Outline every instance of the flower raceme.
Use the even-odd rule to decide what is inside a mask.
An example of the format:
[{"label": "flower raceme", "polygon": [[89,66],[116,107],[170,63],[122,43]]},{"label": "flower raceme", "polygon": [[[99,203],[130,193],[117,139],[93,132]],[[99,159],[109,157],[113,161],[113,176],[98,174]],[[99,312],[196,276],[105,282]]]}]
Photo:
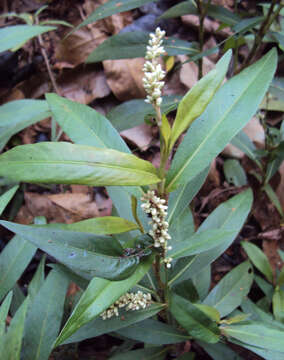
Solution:
[{"label": "flower raceme", "polygon": [[158,62],[159,57],[165,53],[165,51],[162,45],[162,39],[165,35],[165,31],[163,31],[158,27],[155,32],[150,34],[150,38],[149,43],[145,57],[147,61],[145,63],[143,69],[144,73],[143,84],[147,94],[147,96],[145,101],[152,104],[155,107],[159,107],[162,102],[162,89],[164,85],[164,81],[162,81],[165,76],[165,71],[163,71],[161,66]]}]

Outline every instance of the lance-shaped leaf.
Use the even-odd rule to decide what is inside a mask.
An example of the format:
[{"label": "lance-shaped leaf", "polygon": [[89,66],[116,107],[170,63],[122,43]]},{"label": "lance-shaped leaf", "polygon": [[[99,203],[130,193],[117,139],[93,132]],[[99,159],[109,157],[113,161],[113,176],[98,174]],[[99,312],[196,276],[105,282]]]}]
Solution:
[{"label": "lance-shaped leaf", "polygon": [[0,106],[0,151],[1,151],[12,136],[27,127],[41,120],[50,116],[50,112],[48,110],[48,106],[46,101],[38,100],[22,100],[12,101]]},{"label": "lance-shaped leaf", "polygon": [[110,237],[106,237],[102,236],[98,237],[91,233],[86,233],[67,231],[58,224],[31,226],[17,224],[5,221],[0,221],[1,225],[18,234],[26,240],[31,242],[42,250],[52,256],[78,274],[85,278],[90,280],[95,276],[112,279],[122,279],[128,277],[134,272],[139,262],[139,256],[122,257],[122,249],[119,243],[114,239]]},{"label": "lance-shaped leaf", "polygon": [[226,358],[226,359],[235,360],[245,360],[241,357],[236,353],[228,346],[225,344],[220,343],[222,342],[215,344],[209,344],[204,342],[198,341],[198,344],[211,356],[213,360],[220,360]]},{"label": "lance-shaped leaf", "polygon": [[229,236],[233,236],[236,232],[220,229],[213,229],[209,230],[195,234],[188,239],[175,243],[173,250],[169,251],[168,254],[171,257],[175,259],[189,256],[199,254],[205,252],[222,244]]},{"label": "lance-shaped leaf", "polygon": [[223,317],[229,314],[241,304],[243,299],[249,291],[253,280],[253,274],[251,265],[249,262],[245,262],[235,268],[231,271],[213,288],[204,301],[204,304],[210,305],[217,309],[220,313],[221,317]]},{"label": "lance-shaped leaf", "polygon": [[231,58],[231,51],[228,51],[219,61],[216,65],[216,68],[212,70],[197,83],[183,98],[178,105],[177,114],[172,129],[170,143],[170,148],[172,148],[178,138],[191,124],[198,117],[202,114],[213,97],[221,85],[226,75]]},{"label": "lance-shaped leaf", "polygon": [[230,338],[231,337],[249,345],[268,350],[280,352],[284,352],[284,341],[283,343],[284,331],[280,330],[262,322],[250,321],[242,324],[227,326],[222,327],[222,333]]},{"label": "lance-shaped leaf", "polygon": [[138,225],[132,222],[119,217],[113,216],[104,216],[106,217],[101,217],[89,219],[74,223],[70,224],[61,224],[61,228],[65,230],[75,231],[89,233],[93,233],[98,235],[103,234],[114,234],[121,233],[137,229]]},{"label": "lance-shaped leaf", "polygon": [[186,341],[190,338],[186,333],[182,333],[172,326],[153,319],[147,319],[143,321],[122,329],[118,330],[117,333],[131,339],[137,340],[137,341],[155,345],[168,344],[173,344]]},{"label": "lance-shaped leaf", "polygon": [[166,348],[154,346],[155,347],[152,347],[141,349],[124,352],[122,352],[110,357],[109,360],[131,360],[135,359],[136,360],[164,360],[167,352]]},{"label": "lance-shaped leaf", "polygon": [[112,282],[104,279],[95,278],[90,282],[88,287],[82,295],[79,301],[56,341],[55,346],[57,346],[64,342],[84,325],[95,318],[116,301],[120,296],[124,294],[132,287],[141,280],[148,271],[153,260],[151,256],[147,261],[141,262],[134,273],[125,280]]},{"label": "lance-shaped leaf", "polygon": [[[13,317],[11,322],[6,333],[3,338],[3,348],[5,352],[5,360],[20,360],[22,342],[24,329],[24,325],[26,316],[27,309],[29,302],[29,298],[26,299],[18,310],[14,317]],[[3,352],[1,355],[2,356]]]},{"label": "lance-shaped leaf", "polygon": [[252,191],[248,189],[218,206],[207,218],[198,229],[198,233],[206,230],[215,229],[234,231],[234,234],[228,236],[222,244],[208,251],[191,257],[180,259],[174,267],[171,276],[169,283],[173,283],[175,281],[182,281],[197,275],[201,271],[209,265],[227,249],[240,231],[246,219],[251,207],[253,199]]},{"label": "lance-shaped leaf", "polygon": [[24,44],[25,42],[34,37],[49,31],[57,29],[55,28],[57,27],[49,26],[25,25],[18,25],[7,27],[0,29],[0,52],[12,49],[12,50]]},{"label": "lance-shaped leaf", "polygon": [[14,236],[9,242],[2,251],[0,255],[0,301],[5,296],[8,291],[12,289],[17,281],[25,270],[32,259],[36,251],[36,247],[32,244],[26,241],[18,236]]},{"label": "lance-shaped leaf", "polygon": [[94,320],[89,322],[83,326],[64,342],[64,344],[81,341],[86,339],[91,338],[127,327],[138,322],[140,322],[155,315],[166,306],[162,304],[152,304],[149,308],[143,309],[136,311],[128,311],[123,308],[119,310],[119,317],[115,316],[111,318],[104,320],[100,317],[95,318]]},{"label": "lance-shaped leaf", "polygon": [[82,23],[76,27],[74,31],[84,26],[94,22],[105,18],[114,14],[115,14],[133,9],[144,5],[150,2],[153,2],[157,0],[109,0],[104,4],[100,6],[89,16]]},{"label": "lance-shaped leaf", "polygon": [[166,188],[168,192],[172,191],[179,186],[186,184],[205,168],[243,127],[249,121],[256,111],[271,81],[276,68],[277,56],[275,49],[273,49],[256,63],[252,65],[225,83],[217,93],[202,115],[193,122],[177,151],[166,179]]},{"label": "lance-shaped leaf", "polygon": [[155,168],[150,162],[142,160],[133,155],[128,154],[113,150],[101,149],[89,146],[76,145],[65,142],[54,143],[50,142],[18,146],[8,151],[0,156],[0,175],[16,181],[21,181],[35,183],[79,184],[84,185],[96,186],[115,185],[144,185],[156,183],[160,181]]},{"label": "lance-shaped leaf", "polygon": [[10,201],[11,200],[18,189],[20,187],[17,185],[13,187],[0,196],[0,216]]},{"label": "lance-shaped leaf", "polygon": [[22,355],[25,360],[48,360],[51,352],[53,343],[58,335],[62,318],[66,293],[69,281],[65,276],[53,270],[52,270],[37,294],[28,310],[25,323],[25,331],[23,341],[23,353]]},{"label": "lance-shaped leaf", "polygon": [[[130,32],[120,33],[111,37],[107,39],[94,50],[87,58],[86,63],[93,63],[102,61],[110,59],[124,59],[129,58],[144,57],[146,52],[146,48],[148,44],[149,38],[149,33],[145,32],[136,31],[134,32]],[[165,50],[169,56],[174,56],[180,54],[196,54],[197,50],[193,47],[192,43],[176,38],[170,37],[163,40],[163,46]]]},{"label": "lance-shaped leaf", "polygon": [[188,331],[188,332],[193,338],[204,341],[210,343],[218,343],[220,336],[220,331],[216,323],[202,311],[192,304],[192,303],[180,296],[175,294],[171,294],[170,309],[172,314],[181,326]]}]

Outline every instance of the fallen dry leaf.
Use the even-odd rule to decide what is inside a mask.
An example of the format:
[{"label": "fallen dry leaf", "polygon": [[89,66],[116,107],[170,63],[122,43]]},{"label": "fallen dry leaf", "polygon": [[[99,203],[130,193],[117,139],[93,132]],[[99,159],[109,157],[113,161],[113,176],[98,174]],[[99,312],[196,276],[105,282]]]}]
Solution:
[{"label": "fallen dry leaf", "polygon": [[272,268],[275,277],[276,271],[276,269],[279,269],[282,262],[280,257],[278,253],[279,245],[277,240],[264,240],[262,243],[262,247],[264,252],[268,258],[270,264]]},{"label": "fallen dry leaf", "polygon": [[276,193],[278,197],[282,207],[282,208],[284,212],[284,162],[282,162],[281,166],[280,166],[278,171],[279,171],[281,178],[281,180],[276,190]]},{"label": "fallen dry leaf", "polygon": [[129,129],[123,130],[125,131],[120,132],[120,134],[126,141],[131,142],[134,146],[138,147],[141,151],[143,151],[147,150],[150,145],[153,138],[152,131],[152,127],[144,123],[135,127]]},{"label": "fallen dry leaf", "polygon": [[144,98],[146,96],[142,81],[144,74],[142,69],[144,64],[144,58],[137,58],[133,59],[107,60],[103,61],[103,64],[107,81],[108,84],[114,94],[119,100],[123,101],[135,98]]},{"label": "fallen dry leaf", "polygon": [[109,95],[111,91],[108,85],[103,71],[98,69],[95,65],[88,65],[90,66],[80,67],[80,66],[72,70],[63,71],[57,82],[60,92],[61,96],[65,97],[82,104],[88,104],[94,100],[98,98],[102,98]]}]

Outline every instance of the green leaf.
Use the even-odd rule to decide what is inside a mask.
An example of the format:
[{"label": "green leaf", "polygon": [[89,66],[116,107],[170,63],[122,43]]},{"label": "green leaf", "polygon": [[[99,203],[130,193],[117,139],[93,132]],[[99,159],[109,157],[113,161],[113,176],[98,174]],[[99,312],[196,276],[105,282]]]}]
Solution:
[{"label": "green leaf", "polygon": [[[134,127],[143,123],[147,117],[155,117],[156,115],[155,111],[152,105],[146,102],[142,99],[135,99],[124,102],[110,110],[107,114],[107,117],[115,128],[120,132],[121,131]],[[175,110],[179,102],[182,97],[178,95],[172,95],[168,96],[164,96],[163,101],[161,106],[161,110],[162,114],[166,114],[170,111]]]},{"label": "green leaf", "polygon": [[184,241],[175,243],[173,250],[167,252],[167,254],[174,259],[202,253],[214,248],[222,244],[229,237],[236,234],[235,232],[221,229],[221,230],[217,229],[208,230],[203,232],[197,233],[192,236]]},{"label": "green leaf", "polygon": [[279,199],[277,195],[269,183],[267,183],[262,187],[262,191],[263,189],[267,195],[269,199],[278,211],[282,218],[283,216],[284,218],[284,213],[282,207],[282,206]]},{"label": "green leaf", "polygon": [[157,0],[110,0],[98,7],[97,7],[95,11],[89,16],[83,22],[77,26],[75,30],[76,30],[84,26],[94,22],[105,18],[114,14],[127,11],[141,6],[151,2],[155,2]]},{"label": "green leaf", "polygon": [[19,187],[18,185],[17,185],[13,187],[0,196],[0,217],[1,215],[8,204],[15,194]]},{"label": "green leaf", "polygon": [[214,97],[213,101],[209,104],[204,113],[196,120],[192,124],[177,151],[167,176],[166,187],[168,193],[179,186],[186,184],[205,168],[231,140],[251,118],[253,116],[267,89],[275,71],[277,59],[277,55],[274,48],[268,53],[262,59],[241,72],[241,73],[226,82]]},{"label": "green leaf", "polygon": [[205,299],[203,303],[214,307],[220,312],[221,318],[229,314],[234,310],[241,304],[243,299],[248,293],[252,284],[253,280],[253,274],[251,266],[249,262],[244,262],[235,268],[227,274],[222,279],[211,291]]},{"label": "green leaf", "polygon": [[175,248],[175,243],[182,241],[187,240],[192,236],[194,235],[195,225],[194,226],[194,221],[192,213],[189,208],[185,208],[183,212],[177,217],[175,217],[171,224],[169,228],[169,232],[171,236],[171,243]]},{"label": "green leaf", "polygon": [[20,360],[22,342],[24,329],[24,325],[26,316],[27,309],[29,302],[28,297],[21,306],[14,317],[13,317],[11,322],[5,335],[3,341],[3,348],[5,351],[5,360]]},{"label": "green leaf", "polygon": [[194,303],[198,302],[199,298],[199,295],[193,282],[191,279],[187,279],[189,280],[184,281],[172,286],[172,291],[176,294]]},{"label": "green leaf", "polygon": [[25,270],[32,259],[36,251],[36,247],[18,236],[14,236],[9,242],[1,253],[0,258],[0,300],[13,288],[16,282],[20,277]]},{"label": "green leaf", "polygon": [[119,309],[119,316],[117,317],[115,316],[109,319],[104,320],[100,317],[98,317],[83,326],[63,343],[66,344],[74,342],[78,342],[104,334],[115,331],[119,329],[124,328],[153,316],[164,308],[164,304],[152,304],[149,308],[143,309],[136,311],[127,311],[124,309]]},{"label": "green leaf", "polygon": [[[140,31],[133,32],[127,32],[114,35],[108,38],[93,51],[87,58],[86,63],[94,63],[112,59],[122,59],[144,57],[146,53],[146,49],[149,39],[149,33]],[[168,56],[183,54],[194,54],[198,51],[193,47],[192,43],[172,37],[163,40],[163,46]]]},{"label": "green leaf", "polygon": [[14,26],[11,26],[0,29],[0,52],[12,49],[12,50],[23,45],[27,41],[34,37],[49,31],[57,29],[56,27],[48,26],[24,25],[18,25]]},{"label": "green leaf", "polygon": [[56,94],[51,93],[46,95],[46,99],[49,106],[56,121],[61,127],[64,132],[69,136],[74,143],[84,145],[94,146],[98,148],[106,149],[107,148],[117,150],[128,153],[130,153],[130,151],[125,143],[118,133],[104,116],[90,107],[67,99],[59,96]]},{"label": "green leaf", "polygon": [[171,224],[174,220],[178,218],[188,206],[200,189],[205,181],[207,177],[209,171],[209,167],[207,167],[187,184],[178,188],[178,189],[170,193],[169,197],[168,206],[168,217],[167,221]]},{"label": "green leaf", "polygon": [[235,340],[231,339],[231,342],[251,351],[262,357],[263,359],[268,360],[278,360],[284,358],[284,353],[282,352],[278,352],[265,349],[249,345],[240,341]]},{"label": "green leaf", "polygon": [[218,62],[215,69],[212,70],[205,76],[192,88],[188,92],[179,103],[175,120],[172,128],[170,144],[169,147],[171,149],[179,137],[192,123],[196,119],[202,114],[213,97],[221,85],[226,75],[231,58],[232,51],[228,51]]},{"label": "green leaf", "polygon": [[165,349],[161,347],[150,347],[148,348],[135,350],[127,352],[124,352],[120,354],[116,355],[110,357],[109,360],[134,360],[132,359],[139,360],[164,360],[166,355],[167,349]]},{"label": "green leaf", "polygon": [[276,287],[273,297],[272,301],[273,309],[273,313],[276,320],[282,323],[284,323],[284,291]]},{"label": "green leaf", "polygon": [[224,173],[226,180],[229,184],[233,184],[235,186],[240,187],[246,185],[247,185],[247,179],[246,174],[243,168],[240,163],[237,159],[229,159],[224,161]]},{"label": "green leaf", "polygon": [[26,360],[48,360],[51,352],[53,343],[57,337],[60,327],[64,306],[65,296],[69,282],[66,277],[54,270],[52,270],[32,302],[27,313],[25,325],[25,332],[23,342],[23,358]]},{"label": "green leaf", "polygon": [[222,333],[227,336],[240,341],[249,345],[258,347],[264,349],[281,352],[284,352],[284,341],[283,343],[284,330],[281,331],[261,322],[252,321],[244,324],[233,325],[227,326],[222,327]]},{"label": "green leaf", "polygon": [[170,303],[170,310],[172,314],[179,324],[188,331],[189,334],[195,339],[201,340],[210,343],[216,343],[219,341],[220,333],[217,324],[208,317],[204,312],[200,310],[193,304],[181,297],[172,293]]},{"label": "green leaf", "polygon": [[134,273],[128,278],[124,280],[112,282],[108,280],[98,278],[94,278],[89,284],[88,287],[82,295],[80,299],[56,341],[55,346],[62,344],[64,342],[84,325],[95,318],[116,301],[120,296],[124,294],[132,287],[141,280],[148,271],[152,263],[152,258],[150,257],[147,261],[141,262]]},{"label": "green leaf", "polygon": [[206,304],[195,303],[194,306],[196,307],[204,313],[210,318],[217,323],[219,323],[221,319],[220,316],[220,314],[218,310],[211,306],[205,305]]},{"label": "green leaf", "polygon": [[33,301],[35,297],[44,283],[45,277],[45,272],[44,274],[46,256],[44,255],[41,260],[33,277],[28,287],[28,293],[30,297],[31,301]]},{"label": "green leaf", "polygon": [[119,217],[111,216],[104,216],[106,217],[101,217],[89,219],[74,223],[70,224],[62,224],[62,229],[77,232],[93,233],[98,235],[105,234],[114,234],[126,232],[133,230],[138,229],[138,225],[134,223]]},{"label": "green leaf", "polygon": [[0,307],[0,347],[1,345],[1,341],[5,332],[6,322],[6,320],[9,310],[13,294],[14,293],[10,292],[8,294],[2,303]]},{"label": "green leaf", "polygon": [[273,283],[273,272],[267,257],[262,250],[259,249],[259,247],[249,242],[242,242],[242,246],[247,254],[250,260],[257,269],[263,274],[264,274],[267,279],[272,283]]},{"label": "green leaf", "polygon": [[[203,301],[207,295],[210,288],[211,282],[211,266],[209,265],[199,272],[197,273],[195,277],[194,275],[191,279],[197,290],[199,295],[200,300]],[[189,281],[190,279],[186,280]]]},{"label": "green leaf", "polygon": [[172,326],[153,319],[148,319],[143,321],[142,321],[125,328],[118,330],[117,333],[126,337],[132,339],[149,344],[156,345],[169,344],[173,344],[186,341],[189,339],[189,336],[181,333]]},{"label": "green leaf", "polygon": [[241,21],[241,19],[236,13],[229,10],[223,6],[216,5],[210,4],[207,11],[207,15],[212,17],[230,26],[237,24]]},{"label": "green leaf", "polygon": [[236,353],[228,346],[227,345],[220,342],[214,345],[199,341],[198,340],[198,344],[211,356],[213,360],[222,360],[226,359],[235,360],[243,360],[243,358],[241,357]]},{"label": "green leaf", "polygon": [[283,266],[278,276],[277,281],[277,285],[282,286],[284,283],[284,266]]},{"label": "green leaf", "polygon": [[257,153],[257,149],[253,142],[250,139],[243,131],[241,131],[231,140],[231,144],[235,146],[245,153],[248,157],[252,160],[261,168],[263,167],[259,161]]},{"label": "green leaf", "polygon": [[37,122],[50,116],[50,112],[48,110],[48,106],[46,101],[38,100],[20,100],[12,101],[0,106],[0,151],[1,151],[12,136],[27,127]]},{"label": "green leaf", "polygon": [[100,149],[95,147],[71,144],[66,142],[53,143],[51,142],[44,142],[36,144],[18,146],[0,155],[0,176],[3,176],[14,181],[21,181],[33,183],[44,183],[77,184],[94,186],[117,185],[144,185],[156,183],[160,181],[155,168],[150,162],[139,159],[136,156],[109,149]]},{"label": "green leaf", "polygon": [[233,32],[236,32],[240,34],[248,31],[253,29],[265,19],[263,16],[256,16],[258,17],[246,18],[240,21],[235,25],[232,27]]},{"label": "green leaf", "polygon": [[68,267],[77,274],[89,280],[96,276],[112,279],[122,279],[131,275],[135,270],[140,260],[139,256],[135,255],[133,256],[123,257],[122,248],[113,238],[103,236],[97,237],[91,233],[73,232],[64,229],[64,225],[56,224],[30,226],[17,224],[5,221],[0,221],[2,225],[31,242],[42,250],[49,254]]},{"label": "green leaf", "polygon": [[222,244],[211,250],[192,257],[180,259],[174,267],[171,276],[170,284],[176,281],[181,281],[196,276],[201,271],[209,265],[227,249],[240,231],[246,219],[251,207],[253,199],[252,191],[248,189],[220,205],[210,214],[198,229],[198,233],[206,230],[215,229],[226,230],[230,231],[234,230],[234,234],[227,237],[226,241]]},{"label": "green leaf", "polygon": [[190,0],[187,0],[173,6],[165,12],[158,18],[162,19],[166,19],[173,18],[189,14],[196,15],[198,15],[198,10],[196,5],[194,1]]}]

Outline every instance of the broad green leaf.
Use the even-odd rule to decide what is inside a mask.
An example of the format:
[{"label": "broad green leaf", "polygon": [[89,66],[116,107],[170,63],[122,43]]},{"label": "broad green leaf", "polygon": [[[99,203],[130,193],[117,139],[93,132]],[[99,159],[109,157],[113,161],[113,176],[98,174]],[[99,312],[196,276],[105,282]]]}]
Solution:
[{"label": "broad green leaf", "polygon": [[126,337],[132,339],[149,344],[156,345],[169,344],[173,344],[186,341],[189,339],[189,335],[181,333],[172,326],[153,319],[147,319],[137,323],[125,328],[118,330],[117,333]]},{"label": "broad green leaf", "polygon": [[171,276],[170,284],[177,280],[180,281],[196,276],[201,271],[209,265],[227,249],[240,231],[246,219],[251,207],[253,199],[252,191],[248,189],[230,199],[217,207],[207,218],[198,229],[198,233],[206,230],[215,229],[226,230],[230,231],[234,230],[234,234],[227,237],[226,241],[222,244],[211,250],[198,255],[187,258],[180,259],[174,267]]},{"label": "broad green leaf", "polygon": [[21,306],[13,318],[3,339],[3,348],[5,352],[5,360],[20,360],[22,343],[26,314],[29,302],[29,298],[27,298]]},{"label": "broad green leaf", "polygon": [[[46,97],[48,103],[56,120],[63,130],[73,142],[77,144],[94,146],[99,148],[112,149],[128,153],[131,153],[126,144],[115,129],[108,120],[108,119],[90,107],[77,103],[54,94],[47,94]],[[125,190],[138,197],[140,197],[142,193],[142,189],[138,187],[131,187],[130,189],[126,188]],[[114,204],[117,208],[119,204],[114,198]],[[130,204],[126,201],[124,206],[130,208]],[[112,189],[112,193],[117,194],[118,191]],[[119,213],[120,216],[127,217],[123,214]],[[126,218],[131,219],[131,216]]]},{"label": "broad green leaf", "polygon": [[231,51],[228,51],[218,62],[215,69],[212,70],[205,76],[192,88],[188,92],[179,103],[175,120],[172,128],[170,144],[169,147],[171,149],[179,137],[204,111],[221,85],[226,75],[231,58]]},{"label": "broad green leaf", "polygon": [[243,342],[231,339],[230,338],[230,342],[231,342],[251,351],[255,353],[261,357],[266,360],[276,360],[283,359],[284,357],[284,352],[278,352],[269,350],[262,348],[257,347],[255,346],[251,346]]},{"label": "broad green leaf", "polygon": [[123,257],[122,248],[113,238],[103,236],[97,237],[91,233],[75,232],[64,230],[64,226],[57,224],[53,224],[38,226],[32,226],[22,225],[5,221],[0,221],[0,224],[31,242],[42,250],[55,258],[63,264],[79,275],[89,280],[96,276],[112,279],[122,279],[131,275],[135,270],[140,260],[138,255]]},{"label": "broad green leaf", "polygon": [[173,6],[161,15],[160,18],[163,19],[173,18],[189,14],[196,15],[198,15],[198,10],[197,6],[193,0],[186,0],[188,1],[184,1]]},{"label": "broad green leaf", "polygon": [[[156,115],[155,111],[152,105],[146,102],[142,99],[135,99],[124,102],[115,107],[108,112],[106,116],[118,132],[134,127],[143,123],[147,117],[155,117]],[[179,102],[182,97],[179,95],[172,95],[168,96],[164,96],[163,101],[161,106],[161,110],[162,114],[166,114],[170,111],[175,110]]]},{"label": "broad green leaf", "polygon": [[243,168],[240,163],[237,159],[228,159],[224,161],[224,174],[227,181],[227,182],[232,184],[237,187],[241,187],[242,186],[247,185],[247,179],[246,174]]},{"label": "broad green leaf", "polygon": [[148,308],[136,311],[127,311],[123,308],[119,310],[119,316],[117,317],[115,316],[109,319],[104,320],[100,317],[98,317],[83,326],[64,342],[64,344],[75,342],[79,342],[89,338],[91,338],[127,327],[131,325],[144,320],[155,315],[164,308],[164,304],[153,304]]},{"label": "broad green leaf", "polygon": [[12,292],[9,292],[7,296],[5,298],[0,307],[0,343],[1,345],[1,341],[5,332],[6,322],[6,320],[9,310],[13,294]]},{"label": "broad green leaf", "polygon": [[12,101],[0,106],[0,152],[12,136],[27,127],[37,122],[50,116],[50,112],[48,110],[48,106],[46,101],[38,100],[20,100]]},{"label": "broad green leaf", "polygon": [[26,297],[20,286],[16,282],[12,290],[13,294],[12,302],[10,308],[10,312],[12,316],[14,316],[24,301]]},{"label": "broad green leaf", "polygon": [[190,335],[194,338],[200,340],[210,343],[218,343],[220,336],[220,331],[216,323],[209,318],[204,312],[200,310],[193,304],[187,300],[175,294],[172,293],[170,303],[170,310],[172,314],[177,321],[183,328],[187,330]]},{"label": "broad green leaf", "polygon": [[241,304],[243,299],[248,293],[252,284],[253,280],[253,274],[251,266],[249,262],[244,262],[235,268],[227,274],[221,280],[211,291],[205,299],[203,303],[214,307],[220,312],[221,318],[229,314],[234,310]]},{"label": "broad green leaf", "polygon": [[267,279],[272,283],[273,281],[273,272],[267,257],[262,250],[259,249],[259,247],[249,242],[242,242],[242,246],[247,254],[250,260],[257,269],[263,274],[264,274]]},{"label": "broad green leaf", "polygon": [[232,30],[237,33],[243,33],[253,29],[256,25],[260,24],[264,19],[264,17],[262,16],[256,16],[258,17],[246,18],[240,21],[235,25],[233,26]]},{"label": "broad green leaf", "polygon": [[207,11],[207,15],[212,17],[218,20],[227,25],[232,26],[238,24],[241,20],[241,19],[237,14],[236,12],[233,12],[222,6],[210,4]]},{"label": "broad green leaf", "polygon": [[12,50],[23,45],[27,41],[34,37],[49,31],[57,29],[55,28],[57,27],[49,26],[25,25],[17,25],[15,26],[11,26],[0,29],[0,52],[12,49]]},{"label": "broad green leaf", "polygon": [[222,327],[222,333],[230,338],[231,337],[249,345],[273,351],[284,352],[284,341],[283,343],[284,332],[274,328],[273,327],[261,322],[252,321],[244,324],[233,325],[227,326]]},{"label": "broad green leaf", "polygon": [[83,22],[77,26],[75,30],[76,30],[84,26],[94,22],[105,18],[114,14],[127,11],[144,5],[151,2],[155,2],[157,0],[110,0],[98,7],[97,7],[95,11],[89,16]]},{"label": "broad green leaf", "polygon": [[235,146],[245,153],[248,157],[252,160],[261,168],[262,168],[262,166],[259,160],[256,152],[257,150],[256,146],[254,144],[246,134],[242,131],[241,131],[231,140],[231,144]]},{"label": "broad green leaf", "polygon": [[[278,147],[270,154],[272,157],[272,161],[269,162],[267,166],[265,177],[265,181],[266,185],[267,185],[269,181],[277,171],[282,163],[284,159],[284,141],[281,141]],[[269,197],[270,197],[268,191],[266,190]]]},{"label": "broad green leaf", "polygon": [[0,217],[1,215],[8,204],[15,194],[19,187],[18,185],[17,185],[13,187],[0,196]]},{"label": "broad green leaf", "polygon": [[253,116],[267,89],[275,71],[277,60],[277,55],[274,48],[268,53],[262,59],[244,70],[239,74],[226,82],[216,94],[213,100],[207,107],[204,113],[196,120],[192,124],[177,151],[167,176],[166,187],[168,193],[179,186],[186,184],[205,168],[231,140]]},{"label": "broad green leaf", "polygon": [[185,208],[183,212],[177,217],[175,217],[171,224],[169,228],[169,232],[171,236],[171,240],[170,242],[172,246],[175,246],[175,243],[182,241],[187,240],[192,236],[194,235],[195,227],[194,221],[192,213],[189,208]]},{"label": "broad green leaf", "polygon": [[32,302],[28,310],[25,323],[25,332],[23,340],[23,358],[26,360],[48,360],[51,352],[53,343],[57,336],[59,331],[64,308],[65,296],[69,282],[66,277],[54,270],[52,270]]},{"label": "broad green leaf", "polygon": [[[122,59],[144,57],[146,53],[146,49],[149,39],[149,33],[140,31],[133,32],[126,32],[115,35],[108,38],[93,51],[87,58],[86,63],[94,63],[112,59]],[[196,54],[197,52],[192,43],[172,37],[163,40],[163,46],[168,56],[183,54]]]},{"label": "broad green leaf", "polygon": [[148,271],[152,263],[152,257],[146,261],[141,262],[134,273],[125,280],[112,282],[111,281],[99,278],[95,278],[90,282],[88,287],[84,292],[56,341],[55,346],[62,344],[64,342],[84,325],[92,320],[100,314],[117,300],[120,296],[124,294],[137,283],[141,280]]},{"label": "broad green leaf", "polygon": [[269,199],[278,211],[282,218],[284,217],[284,214],[281,203],[278,196],[269,183],[268,183],[264,186],[263,185],[262,190],[265,191],[265,192]]},{"label": "broad green leaf", "polygon": [[[200,300],[203,301],[207,295],[210,288],[211,282],[211,266],[209,265],[199,272],[198,272],[195,277],[194,275],[191,279],[197,290],[199,295]],[[186,280],[189,281],[190,279]]]},{"label": "broad green leaf", "polygon": [[74,143],[84,145],[94,146],[102,149],[107,148],[122,151],[122,152],[131,153],[127,146],[118,133],[107,119],[100,113],[90,107],[65,98],[61,97],[56,94],[51,93],[46,95],[46,99],[49,106],[55,119],[63,130],[71,139]]},{"label": "broad green leaf", "polygon": [[30,298],[32,302],[39,291],[43,284],[45,279],[45,274],[44,270],[45,268],[45,264],[46,256],[44,255],[41,260],[33,277],[28,287],[28,293],[30,297]]},{"label": "broad green leaf", "polygon": [[284,266],[283,266],[278,276],[277,281],[277,285],[282,286],[284,283]]},{"label": "broad green leaf", "polygon": [[172,250],[168,251],[168,255],[174,259],[185,257],[202,253],[214,248],[220,245],[226,241],[228,237],[234,236],[236,231],[230,231],[221,229],[221,230],[217,229],[213,229],[209,230],[203,232],[197,233],[192,236],[184,241],[175,243],[175,244]]},{"label": "broad green leaf", "polygon": [[175,285],[173,285],[172,290],[175,294],[179,295],[193,303],[195,303],[199,301],[199,295],[193,282],[191,279],[188,279]]},{"label": "broad green leaf", "polygon": [[166,355],[167,349],[160,347],[150,347],[148,348],[140,349],[127,352],[124,352],[120,354],[116,355],[110,357],[109,360],[134,360],[132,359],[139,360],[164,360]]},{"label": "broad green leaf", "polygon": [[205,305],[206,304],[195,303],[194,306],[196,307],[204,313],[210,318],[217,323],[219,323],[221,319],[220,314],[218,310],[211,306]]},{"label": "broad green leaf", "polygon": [[70,224],[62,224],[62,229],[77,232],[93,233],[98,235],[105,234],[114,234],[126,232],[137,229],[138,225],[134,223],[119,217],[111,216],[104,216],[106,217],[101,217],[89,219],[74,223]]},{"label": "broad green leaf", "polygon": [[144,185],[156,183],[160,181],[157,175],[157,171],[151,163],[140,159],[132,155],[109,149],[102,149],[90,146],[76,145],[65,142],[51,143],[53,142],[44,142],[36,144],[18,146],[0,155],[0,176],[3,176],[14,181],[21,181],[35,183],[79,184],[93,186],[118,185]]},{"label": "broad green leaf", "polygon": [[226,359],[235,360],[243,360],[243,358],[241,357],[236,353],[228,346],[227,345],[220,342],[214,345],[199,341],[198,342],[198,343],[210,356],[213,360],[222,360]]},{"label": "broad green leaf", "polygon": [[168,218],[167,220],[170,224],[177,219],[180,215],[188,206],[200,189],[205,181],[209,171],[209,167],[206,168],[199,174],[187,184],[170,193],[169,197],[168,206]]},{"label": "broad green leaf", "polygon": [[273,309],[273,313],[276,320],[282,323],[284,323],[284,291],[282,290],[277,287],[275,290],[272,301]]},{"label": "broad green leaf", "polygon": [[[248,298],[244,298],[241,305],[241,308],[245,313],[249,315],[249,319],[252,320],[257,321],[264,322],[273,327],[277,327],[277,323],[274,319],[271,313],[268,313],[264,311]],[[283,331],[284,329],[284,324],[283,326]]]},{"label": "broad green leaf", "polygon": [[5,296],[7,292],[13,288],[16,282],[20,277],[25,270],[32,259],[36,251],[36,247],[18,236],[14,236],[9,242],[2,251],[0,255],[0,300]]}]

